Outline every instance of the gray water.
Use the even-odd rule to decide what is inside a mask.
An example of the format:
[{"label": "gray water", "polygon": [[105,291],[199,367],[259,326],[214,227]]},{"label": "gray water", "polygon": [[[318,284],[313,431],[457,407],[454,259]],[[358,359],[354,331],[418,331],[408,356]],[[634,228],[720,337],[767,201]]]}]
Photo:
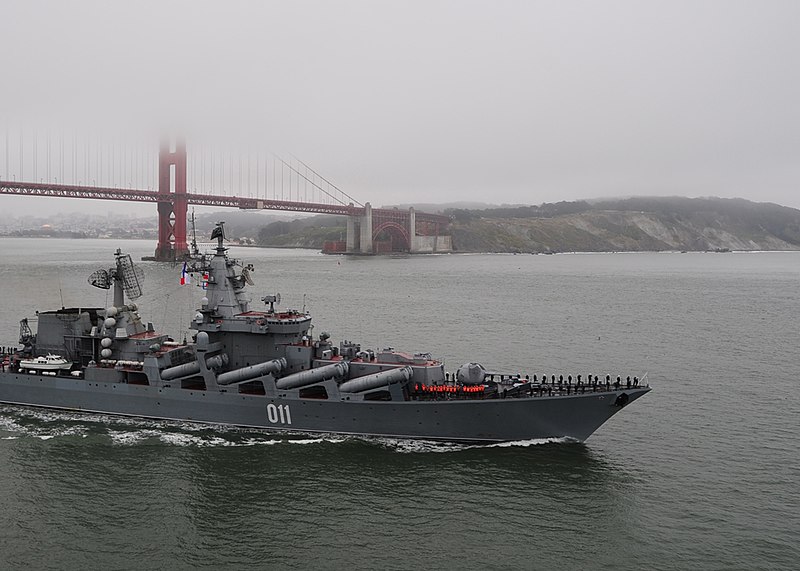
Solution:
[{"label": "gray water", "polygon": [[[0,569],[278,568],[671,569],[793,569],[799,566],[800,504],[800,447],[797,440],[800,384],[800,253],[529,255],[469,255],[371,259],[326,257],[312,252],[232,248],[232,254],[255,264],[254,306],[263,294],[281,292],[284,306],[312,311],[319,332],[377,347],[432,351],[452,368],[476,359],[491,369],[522,372],[647,374],[654,391],[617,415],[584,444],[529,442],[484,447],[371,439],[285,435],[175,423],[132,420],[0,406]],[[107,306],[106,292],[89,287],[85,278],[97,268],[111,266],[113,248],[122,247],[137,259],[152,252],[153,243],[8,239],[0,241],[0,345],[14,344],[19,318],[64,305]],[[195,286],[178,286],[179,267],[144,262],[146,294],[138,301],[143,317],[179,339],[203,291]]]}]

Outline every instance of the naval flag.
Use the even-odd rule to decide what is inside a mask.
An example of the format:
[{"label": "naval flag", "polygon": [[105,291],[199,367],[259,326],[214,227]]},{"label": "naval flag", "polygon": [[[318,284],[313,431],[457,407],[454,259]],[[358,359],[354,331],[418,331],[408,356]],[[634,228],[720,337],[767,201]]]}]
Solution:
[{"label": "naval flag", "polygon": [[187,266],[186,262],[184,262],[181,274],[180,281],[180,285],[185,285],[190,284],[191,280],[190,275],[187,271]]}]

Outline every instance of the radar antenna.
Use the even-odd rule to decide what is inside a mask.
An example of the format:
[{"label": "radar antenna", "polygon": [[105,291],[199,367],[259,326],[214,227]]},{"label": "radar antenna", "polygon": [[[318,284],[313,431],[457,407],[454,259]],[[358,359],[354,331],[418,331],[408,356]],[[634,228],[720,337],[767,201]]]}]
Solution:
[{"label": "radar antenna", "polygon": [[35,340],[35,336],[32,331],[28,323],[28,318],[23,318],[20,322],[20,326],[19,343],[25,345],[29,345]]},{"label": "radar antenna", "polygon": [[116,268],[102,269],[95,271],[89,276],[88,281],[92,286],[102,289],[110,289],[113,284],[115,286],[114,305],[119,306],[124,305],[123,291],[132,300],[142,297],[142,284],[144,280],[144,272],[134,265],[129,254],[123,254],[119,249],[115,252],[116,260]]},{"label": "radar antenna", "polygon": [[113,282],[113,269],[107,270],[101,269],[94,272],[89,276],[88,281],[92,286],[102,289],[109,289]]},{"label": "radar antenna", "polygon": [[133,264],[130,254],[122,254],[118,249],[117,258],[117,270],[115,278],[122,281],[122,285],[125,292],[129,299],[134,300],[142,296],[142,289],[141,285],[144,280],[144,272]]},{"label": "radar antenna", "polygon": [[274,313],[274,307],[275,303],[280,304],[281,300],[281,293],[277,293],[273,295],[267,295],[262,297],[261,300],[270,305],[269,313]]},{"label": "radar antenna", "polygon": [[241,273],[242,277],[247,284],[254,287],[254,282],[251,276],[251,272],[253,271],[253,267],[251,263],[247,266],[243,267]]},{"label": "radar antenna", "polygon": [[225,222],[221,221],[216,223],[216,225],[211,235],[211,240],[218,239],[217,251],[218,255],[224,254],[225,249],[223,243],[225,239],[224,224]]}]

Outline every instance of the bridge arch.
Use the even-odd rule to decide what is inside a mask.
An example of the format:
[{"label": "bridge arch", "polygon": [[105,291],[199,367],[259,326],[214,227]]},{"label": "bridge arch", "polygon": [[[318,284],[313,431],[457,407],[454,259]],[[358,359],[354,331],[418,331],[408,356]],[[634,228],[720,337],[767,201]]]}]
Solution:
[{"label": "bridge arch", "polygon": [[377,242],[379,237],[384,231],[392,236],[400,239],[401,250],[406,251],[411,251],[411,242],[408,230],[401,224],[395,221],[388,220],[390,221],[384,221],[374,227],[372,236],[374,245]]}]

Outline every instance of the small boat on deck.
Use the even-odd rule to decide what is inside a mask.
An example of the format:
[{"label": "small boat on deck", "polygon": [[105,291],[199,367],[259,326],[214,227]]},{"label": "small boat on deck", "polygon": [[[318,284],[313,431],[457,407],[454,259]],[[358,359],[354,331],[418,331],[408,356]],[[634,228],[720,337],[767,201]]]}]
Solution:
[{"label": "small boat on deck", "polygon": [[48,354],[45,356],[39,356],[32,359],[25,360],[21,360],[19,364],[20,368],[25,369],[44,371],[54,371],[69,370],[72,366],[73,363],[58,355],[52,354]]}]

